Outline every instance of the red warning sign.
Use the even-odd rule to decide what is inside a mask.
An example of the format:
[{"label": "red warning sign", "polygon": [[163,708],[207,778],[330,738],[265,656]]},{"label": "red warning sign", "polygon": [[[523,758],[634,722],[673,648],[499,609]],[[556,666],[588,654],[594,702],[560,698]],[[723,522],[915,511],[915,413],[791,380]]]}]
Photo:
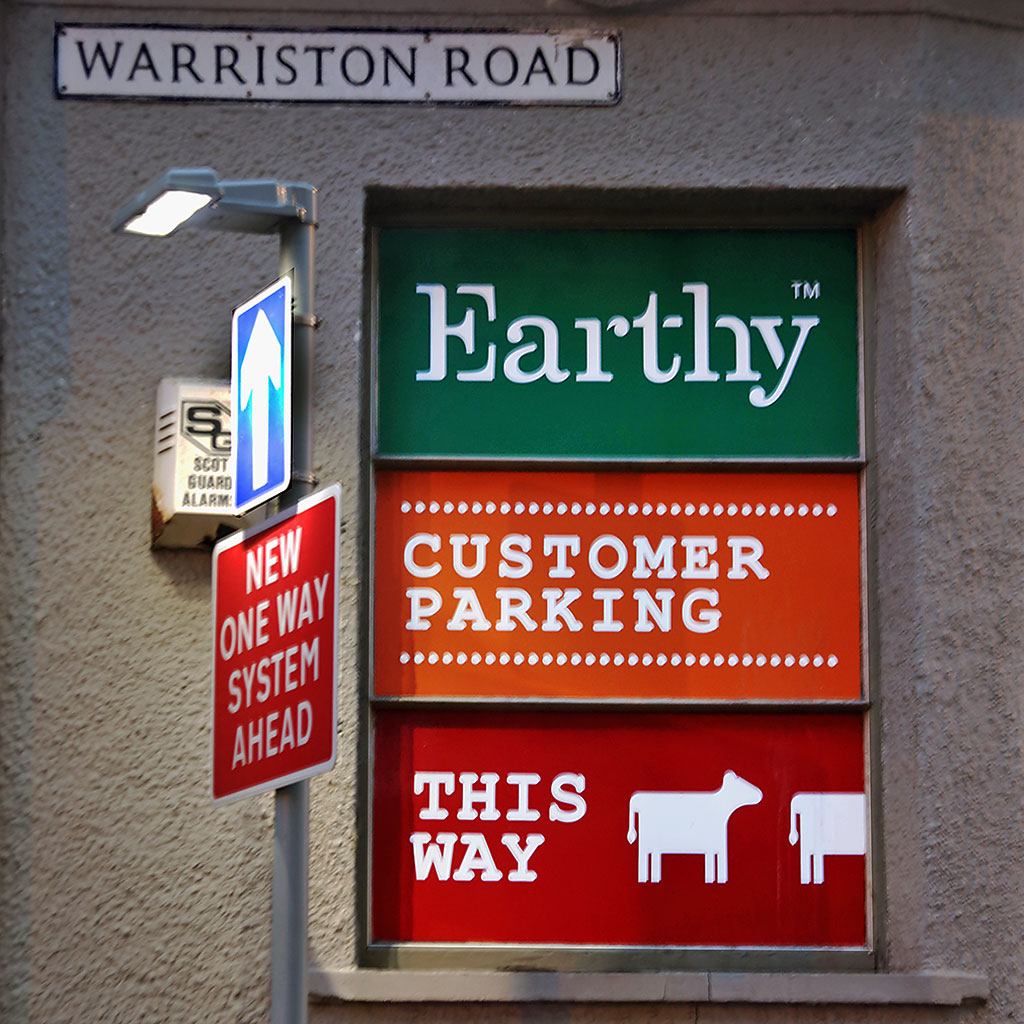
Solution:
[{"label": "red warning sign", "polygon": [[341,490],[336,484],[254,528],[233,534],[216,545],[213,554],[213,647],[212,795],[215,801],[228,800],[291,783],[332,768],[336,755],[336,678],[338,610],[338,560]]}]

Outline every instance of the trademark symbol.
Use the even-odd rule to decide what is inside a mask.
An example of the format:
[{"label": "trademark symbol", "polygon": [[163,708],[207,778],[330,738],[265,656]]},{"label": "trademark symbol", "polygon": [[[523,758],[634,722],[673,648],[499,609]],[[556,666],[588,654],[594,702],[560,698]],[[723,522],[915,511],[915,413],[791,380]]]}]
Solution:
[{"label": "trademark symbol", "polygon": [[793,280],[791,283],[794,298],[813,299],[820,298],[820,282],[816,281]]}]

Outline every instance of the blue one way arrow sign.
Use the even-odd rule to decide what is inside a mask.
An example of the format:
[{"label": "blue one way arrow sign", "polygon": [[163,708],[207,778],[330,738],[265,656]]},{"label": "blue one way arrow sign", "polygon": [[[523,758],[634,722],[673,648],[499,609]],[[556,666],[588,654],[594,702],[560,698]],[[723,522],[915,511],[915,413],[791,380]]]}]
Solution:
[{"label": "blue one way arrow sign", "polygon": [[291,278],[284,277],[235,309],[232,320],[231,402],[234,426],[232,452],[235,510],[240,514],[274,497],[289,486],[291,474],[291,433],[292,299]]}]

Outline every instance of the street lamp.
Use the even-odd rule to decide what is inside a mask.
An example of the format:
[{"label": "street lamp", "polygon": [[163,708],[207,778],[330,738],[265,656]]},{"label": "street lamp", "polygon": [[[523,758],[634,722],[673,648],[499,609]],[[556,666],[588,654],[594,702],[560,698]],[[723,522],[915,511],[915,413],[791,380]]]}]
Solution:
[{"label": "street lamp", "polygon": [[[279,496],[281,507],[289,507],[311,491],[316,481],[312,468],[312,340],[317,321],[313,314],[314,268],[314,234],[316,227],[316,189],[308,184],[270,180],[221,181],[211,168],[177,168],[168,170],[116,214],[113,231],[164,238],[183,227],[261,234],[278,233],[280,242],[280,276],[291,275],[293,284],[292,467],[290,487]],[[308,779],[275,789],[275,826],[272,905],[271,966],[271,1024],[303,1024],[307,1019],[308,817],[309,813]]]}]

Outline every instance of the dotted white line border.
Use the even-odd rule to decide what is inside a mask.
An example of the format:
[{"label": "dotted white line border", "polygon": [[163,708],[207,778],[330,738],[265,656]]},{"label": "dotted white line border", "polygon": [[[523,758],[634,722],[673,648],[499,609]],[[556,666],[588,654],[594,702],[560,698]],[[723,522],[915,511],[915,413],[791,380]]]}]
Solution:
[{"label": "dotted white line border", "polygon": [[775,517],[805,517],[836,516],[839,510],[834,503],[758,503],[660,502],[598,502],[478,501],[403,500],[400,506],[401,513],[460,514],[543,515],[600,516],[680,516]]},{"label": "dotted white line border", "polygon": [[660,653],[644,652],[575,652],[571,653],[490,651],[486,652],[418,651],[414,652],[402,651],[398,657],[400,664],[486,665],[517,666],[553,665],[579,667],[607,666],[652,667],[706,667],[837,668],[840,659],[834,654],[753,653],[689,652]]}]

